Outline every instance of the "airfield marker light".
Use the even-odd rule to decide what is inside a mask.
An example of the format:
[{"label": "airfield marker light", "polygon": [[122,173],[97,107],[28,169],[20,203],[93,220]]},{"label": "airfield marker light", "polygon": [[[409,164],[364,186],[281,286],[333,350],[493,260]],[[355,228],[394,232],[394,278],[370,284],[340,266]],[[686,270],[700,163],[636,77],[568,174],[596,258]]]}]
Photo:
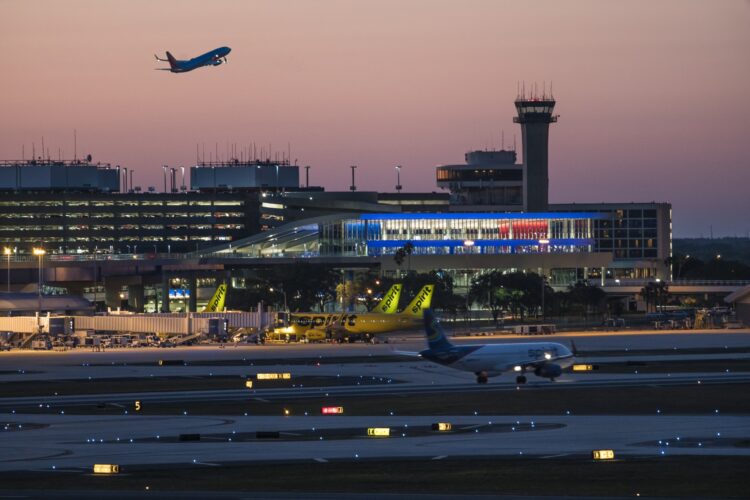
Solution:
[{"label": "airfield marker light", "polygon": [[247,380],[245,383],[246,388],[252,388],[253,386],[253,381],[251,380]]},{"label": "airfield marker light", "polygon": [[615,456],[613,450],[609,449],[603,450],[592,450],[592,458],[595,460],[613,460]]},{"label": "airfield marker light", "polygon": [[286,408],[283,411],[285,416],[289,416],[290,414],[290,410]]},{"label": "airfield marker light", "polygon": [[443,432],[452,430],[452,423],[441,422],[439,423],[433,423],[432,426],[432,430],[435,431],[439,431]]},{"label": "airfield marker light", "polygon": [[94,464],[93,469],[94,474],[115,474],[119,473],[119,465],[113,464]]},{"label": "airfield marker light", "polygon": [[368,428],[367,432],[369,437],[386,437],[390,436],[390,428],[385,427],[387,428]]},{"label": "airfield marker light", "polygon": [[573,367],[573,371],[575,372],[590,371],[594,370],[594,365],[588,364],[574,364]]},{"label": "airfield marker light", "polygon": [[321,409],[321,413],[325,415],[334,414],[343,414],[344,412],[344,408],[340,406],[335,406],[331,407],[322,407]]}]

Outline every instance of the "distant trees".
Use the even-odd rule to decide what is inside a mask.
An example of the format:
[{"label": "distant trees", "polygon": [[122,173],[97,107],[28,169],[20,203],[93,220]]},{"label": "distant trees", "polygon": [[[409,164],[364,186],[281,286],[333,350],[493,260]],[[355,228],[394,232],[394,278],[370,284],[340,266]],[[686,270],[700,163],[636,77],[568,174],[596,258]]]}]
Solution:
[{"label": "distant trees", "polygon": [[651,309],[650,305],[653,305],[653,310],[657,310],[661,306],[666,305],[669,297],[669,289],[667,283],[663,281],[657,281],[653,282],[650,282],[641,289],[641,294],[646,304],[646,310],[648,313]]},{"label": "distant trees", "polygon": [[513,317],[523,318],[535,313],[541,316],[550,314],[560,316],[572,313],[586,316],[603,314],[607,309],[606,293],[600,288],[584,282],[578,282],[564,291],[554,291],[541,276],[535,273],[516,272],[504,274],[500,271],[492,271],[476,278],[472,284],[469,294],[469,300],[489,309],[496,324],[502,311],[509,311]]}]

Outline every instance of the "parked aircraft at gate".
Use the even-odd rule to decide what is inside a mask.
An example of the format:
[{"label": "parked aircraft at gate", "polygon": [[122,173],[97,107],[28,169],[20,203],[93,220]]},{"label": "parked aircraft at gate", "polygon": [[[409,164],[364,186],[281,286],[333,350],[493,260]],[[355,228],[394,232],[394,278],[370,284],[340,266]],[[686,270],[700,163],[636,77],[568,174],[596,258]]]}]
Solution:
[{"label": "parked aircraft at gate", "polygon": [[166,53],[168,59],[163,59],[155,55],[155,57],[158,61],[170,63],[170,68],[157,68],[155,69],[169,71],[176,73],[188,72],[204,66],[217,66],[228,62],[226,57],[232,48],[226,47],[220,47],[190,60],[177,60],[168,50]]},{"label": "parked aircraft at gate", "polygon": [[339,335],[343,337],[355,335],[371,335],[418,327],[421,323],[422,311],[430,306],[435,285],[425,285],[401,313],[385,314],[380,312],[358,313],[293,313],[288,315],[287,326],[275,329],[275,333],[286,334],[292,334],[312,340],[322,340],[328,335]]},{"label": "parked aircraft at gate", "polygon": [[433,362],[455,369],[476,373],[478,383],[486,383],[490,377],[499,375],[506,371],[512,370],[517,373],[516,382],[520,384],[526,383],[525,371],[529,370],[538,376],[552,380],[561,375],[563,369],[572,364],[574,355],[569,349],[561,344],[549,342],[527,343],[473,345],[455,346],[449,342],[432,310],[428,309],[424,311],[424,326],[429,348],[418,353],[407,353],[403,352],[399,354],[417,355]]}]

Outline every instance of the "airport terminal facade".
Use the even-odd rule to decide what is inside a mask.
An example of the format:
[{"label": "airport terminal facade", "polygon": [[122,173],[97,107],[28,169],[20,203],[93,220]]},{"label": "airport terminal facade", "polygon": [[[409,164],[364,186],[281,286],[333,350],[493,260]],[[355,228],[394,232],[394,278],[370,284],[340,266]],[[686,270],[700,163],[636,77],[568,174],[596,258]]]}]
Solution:
[{"label": "airport terminal facade", "polygon": [[[75,255],[85,269],[87,256],[119,259],[124,256],[143,263],[177,255],[212,263],[204,269],[173,263],[168,266],[171,278],[186,275],[189,283],[212,283],[262,261],[299,259],[339,261],[340,268],[377,267],[383,274],[403,273],[392,257],[399,248],[411,247],[410,270],[448,269],[466,287],[472,275],[489,270],[528,270],[545,274],[554,284],[565,285],[580,279],[609,280],[646,280],[671,278],[671,206],[667,203],[548,204],[548,128],[557,121],[552,96],[519,96],[515,102],[522,133],[524,162],[518,164],[515,149],[467,152],[465,165],[437,166],[436,182],[442,193],[379,193],[362,191],[328,192],[319,187],[300,186],[299,168],[287,161],[253,160],[201,163],[190,168],[190,187],[177,185],[175,168],[164,167],[164,189],[133,187],[133,170],[83,161],[32,160],[0,163],[0,244],[15,258],[30,258],[33,246],[47,249],[45,278],[85,288],[87,278],[54,271],[56,263]],[[15,291],[28,282],[32,271],[11,273]],[[153,295],[166,293],[165,277],[153,279]],[[163,275],[165,266],[138,266],[141,275],[146,268]]]}]

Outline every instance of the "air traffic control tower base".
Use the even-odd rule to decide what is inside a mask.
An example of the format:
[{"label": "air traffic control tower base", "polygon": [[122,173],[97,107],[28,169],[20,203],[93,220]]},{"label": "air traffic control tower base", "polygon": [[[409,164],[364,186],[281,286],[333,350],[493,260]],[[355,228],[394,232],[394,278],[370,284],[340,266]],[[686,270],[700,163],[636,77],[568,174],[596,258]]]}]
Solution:
[{"label": "air traffic control tower base", "polygon": [[548,148],[549,124],[557,121],[558,115],[552,115],[556,102],[552,96],[543,95],[539,98],[535,97],[527,98],[522,94],[516,99],[515,104],[518,114],[512,121],[520,124],[522,129],[523,161],[525,166],[524,187],[524,211],[535,212],[548,210],[548,190],[549,186],[548,169]]}]

